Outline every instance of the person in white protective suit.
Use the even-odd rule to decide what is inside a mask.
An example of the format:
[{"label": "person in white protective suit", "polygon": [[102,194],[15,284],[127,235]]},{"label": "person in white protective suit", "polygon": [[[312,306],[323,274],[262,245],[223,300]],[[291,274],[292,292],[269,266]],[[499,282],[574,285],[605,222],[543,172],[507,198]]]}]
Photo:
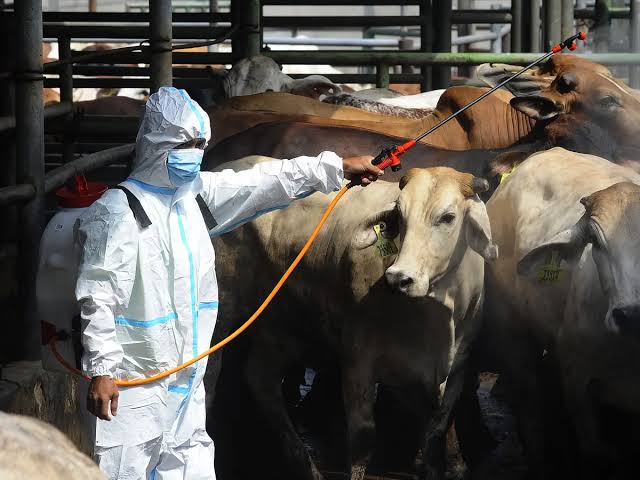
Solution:
[{"label": "person in white protective suit", "polygon": [[316,191],[327,193],[339,189],[344,177],[361,176],[365,185],[376,179],[382,172],[371,164],[372,156],[341,158],[334,153],[262,163],[247,171],[199,172],[204,148],[211,135],[208,115],[184,91],[165,86],[149,97],[136,142],[136,156],[130,177],[117,189],[108,190],[76,223],[76,242],[82,251],[76,290],[82,318],[83,370],[91,379],[86,407],[96,416],[94,458],[110,479],[214,479],[214,444],[205,430],[205,392],[203,381],[206,359],[163,380],[140,386],[118,389],[113,379],[136,379],[150,376],[184,363],[209,347],[218,310],[218,293],[210,235],[221,234],[275,208],[285,207],[288,203]]}]

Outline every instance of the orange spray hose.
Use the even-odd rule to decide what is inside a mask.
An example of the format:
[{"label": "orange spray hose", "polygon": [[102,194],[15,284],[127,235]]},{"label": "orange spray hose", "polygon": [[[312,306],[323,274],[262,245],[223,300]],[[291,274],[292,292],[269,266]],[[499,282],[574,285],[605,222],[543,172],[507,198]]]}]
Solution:
[{"label": "orange spray hose", "polygon": [[[147,384],[167,377],[187,367],[212,354],[223,347],[244,332],[263,312],[277,294],[293,272],[314,242],[324,224],[343,195],[347,192],[351,184],[345,186],[338,192],[325,211],[321,219],[297,256],[264,301],[249,319],[244,322],[240,327],[227,337],[210,348],[185,363],[150,377],[132,380],[114,380],[118,386],[133,386]],[[50,342],[50,346],[53,354],[60,363],[68,370],[74,374],[90,381],[90,378],[77,369],[70,365],[57,350],[55,343],[57,337],[53,337]]]}]

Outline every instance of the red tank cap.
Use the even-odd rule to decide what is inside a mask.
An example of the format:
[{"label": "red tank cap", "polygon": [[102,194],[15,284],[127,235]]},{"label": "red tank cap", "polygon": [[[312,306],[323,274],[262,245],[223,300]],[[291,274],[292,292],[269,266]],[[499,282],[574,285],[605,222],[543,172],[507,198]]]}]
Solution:
[{"label": "red tank cap", "polygon": [[91,182],[87,182],[86,178],[82,175],[75,175],[73,187],[65,186],[56,191],[56,195],[59,201],[60,206],[64,208],[83,208],[88,207],[94,202],[101,197],[108,188],[106,184]]}]

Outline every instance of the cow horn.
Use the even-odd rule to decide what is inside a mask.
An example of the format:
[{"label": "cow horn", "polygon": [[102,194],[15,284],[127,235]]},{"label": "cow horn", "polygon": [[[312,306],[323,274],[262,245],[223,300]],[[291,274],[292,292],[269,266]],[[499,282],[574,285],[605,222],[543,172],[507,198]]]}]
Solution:
[{"label": "cow horn", "polygon": [[485,192],[489,189],[489,183],[486,179],[477,177],[474,177],[472,181],[472,185],[471,186],[474,193],[477,194]]},{"label": "cow horn", "polygon": [[580,199],[580,203],[584,206],[586,211],[589,212],[591,208],[593,202],[591,201],[593,200],[591,195],[583,197]]}]

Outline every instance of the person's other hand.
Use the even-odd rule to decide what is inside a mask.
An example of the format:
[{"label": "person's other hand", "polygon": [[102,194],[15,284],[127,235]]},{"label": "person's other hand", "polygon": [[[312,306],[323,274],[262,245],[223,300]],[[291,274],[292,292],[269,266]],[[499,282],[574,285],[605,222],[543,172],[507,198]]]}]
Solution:
[{"label": "person's other hand", "polygon": [[117,415],[119,391],[117,386],[113,379],[109,376],[95,376],[91,381],[87,398],[87,408],[90,413],[103,420],[111,421],[110,412],[113,416]]},{"label": "person's other hand", "polygon": [[356,156],[343,159],[343,168],[346,179],[351,180],[355,177],[361,177],[361,184],[365,186],[377,180],[384,172],[372,164],[371,161],[375,158],[372,156]]}]

